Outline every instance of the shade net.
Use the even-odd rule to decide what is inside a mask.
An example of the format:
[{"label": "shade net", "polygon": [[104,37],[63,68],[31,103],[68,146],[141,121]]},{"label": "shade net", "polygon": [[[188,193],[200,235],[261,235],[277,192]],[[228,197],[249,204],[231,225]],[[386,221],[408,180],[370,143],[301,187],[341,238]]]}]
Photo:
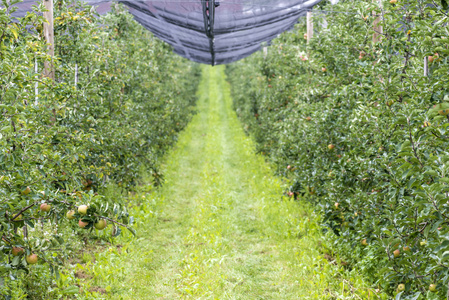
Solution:
[{"label": "shade net", "polygon": [[[127,1],[117,1],[129,7],[129,11],[139,23],[149,30],[157,37],[173,46],[174,52],[184,57],[196,62],[213,65],[230,63],[241,59],[259,50],[262,43],[268,43],[279,34],[292,28],[298,19],[321,0],[198,0],[131,0]],[[36,1],[25,0],[17,5],[20,9],[14,14],[19,17],[25,15],[26,11],[30,11]],[[97,12],[102,13],[107,12],[111,2],[99,0],[87,0],[88,4],[97,6]]]}]

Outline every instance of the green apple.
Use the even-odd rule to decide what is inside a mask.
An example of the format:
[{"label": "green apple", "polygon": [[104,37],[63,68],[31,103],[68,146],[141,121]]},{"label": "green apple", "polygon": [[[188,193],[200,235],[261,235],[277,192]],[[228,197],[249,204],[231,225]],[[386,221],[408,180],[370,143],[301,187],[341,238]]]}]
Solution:
[{"label": "green apple", "polygon": [[86,215],[87,213],[88,206],[86,205],[80,205],[78,208],[78,213],[83,214],[81,215]]},{"label": "green apple", "polygon": [[401,292],[405,290],[405,284],[399,284],[397,288],[398,291]]},{"label": "green apple", "polygon": [[30,187],[26,187],[23,191],[22,189],[22,194],[24,195],[28,195],[31,191]]},{"label": "green apple", "polygon": [[71,211],[67,211],[66,216],[69,220],[72,220],[76,218],[74,216],[75,212],[74,210],[73,210],[69,210]]},{"label": "green apple", "polygon": [[94,224],[95,228],[99,230],[102,230],[107,227],[107,223],[106,220],[102,219],[99,220]]},{"label": "green apple", "polygon": [[36,264],[38,260],[38,256],[35,254],[31,254],[27,256],[26,257],[26,262],[31,265],[34,264]]},{"label": "green apple", "polygon": [[438,291],[437,290],[437,285],[435,284],[430,284],[429,289],[429,291],[434,292]]}]

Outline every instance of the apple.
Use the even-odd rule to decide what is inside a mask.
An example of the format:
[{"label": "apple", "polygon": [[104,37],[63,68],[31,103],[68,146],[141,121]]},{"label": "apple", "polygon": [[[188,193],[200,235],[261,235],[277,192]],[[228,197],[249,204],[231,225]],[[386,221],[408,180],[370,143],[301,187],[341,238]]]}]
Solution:
[{"label": "apple", "polygon": [[391,5],[392,4],[396,4],[397,2],[397,0],[390,0]]},{"label": "apple", "polygon": [[432,56],[428,56],[428,63],[432,63],[434,61],[434,57]]},{"label": "apple", "polygon": [[30,194],[31,190],[30,187],[26,187],[22,192],[23,195],[27,195]]},{"label": "apple", "polygon": [[291,197],[295,194],[294,193],[290,191],[287,193],[289,197]]},{"label": "apple", "polygon": [[306,121],[311,121],[311,117],[309,116],[310,117],[306,117]]},{"label": "apple", "polygon": [[95,228],[99,230],[102,230],[107,227],[107,223],[106,220],[102,219],[99,220],[94,224]]},{"label": "apple", "polygon": [[424,240],[420,242],[420,245],[423,246],[427,245],[427,241],[425,240]]},{"label": "apple", "polygon": [[36,264],[38,260],[38,256],[35,254],[31,254],[27,256],[26,257],[26,262],[31,265],[34,264]]},{"label": "apple", "polygon": [[40,210],[44,212],[49,212],[51,209],[51,205],[47,204],[48,203],[44,203],[40,205]]},{"label": "apple", "polygon": [[405,285],[403,284],[399,284],[397,288],[398,291],[401,292],[405,290]]},{"label": "apple", "polygon": [[339,203],[337,202],[335,203],[334,204],[335,208],[338,209],[339,205]]},{"label": "apple", "polygon": [[327,70],[324,66],[321,70],[322,72],[326,72]]},{"label": "apple", "polygon": [[12,251],[13,256],[19,256],[24,253],[24,249],[20,247],[13,247],[11,253]]},{"label": "apple", "polygon": [[81,215],[86,215],[87,213],[88,206],[86,205],[80,205],[78,208],[78,213],[83,214]]},{"label": "apple", "polygon": [[307,33],[304,33],[304,39],[307,39],[308,36]]},{"label": "apple", "polygon": [[80,219],[78,223],[78,224],[80,228],[84,228],[90,223],[86,222],[85,222]]},{"label": "apple", "polygon": [[361,243],[363,246],[367,246],[368,244],[366,239],[363,239],[361,242]]},{"label": "apple", "polygon": [[69,220],[75,219],[74,215],[75,213],[75,211],[73,210],[69,210],[71,211],[67,211],[66,215]]},{"label": "apple", "polygon": [[333,150],[335,147],[335,145],[331,144],[329,144],[328,147],[329,150]]},{"label": "apple", "polygon": [[337,158],[341,158],[342,156],[339,154],[336,155]]},{"label": "apple", "polygon": [[287,169],[290,170],[291,168],[290,164],[289,166],[288,164]]},{"label": "apple", "polygon": [[394,257],[396,258],[400,256],[400,251],[401,250],[397,249],[393,252]]},{"label": "apple", "polygon": [[429,291],[434,292],[438,291],[437,290],[437,285],[435,284],[430,284],[429,287]]},{"label": "apple", "polygon": [[411,251],[410,247],[409,246],[405,246],[404,245],[403,250],[409,252],[407,251]]}]

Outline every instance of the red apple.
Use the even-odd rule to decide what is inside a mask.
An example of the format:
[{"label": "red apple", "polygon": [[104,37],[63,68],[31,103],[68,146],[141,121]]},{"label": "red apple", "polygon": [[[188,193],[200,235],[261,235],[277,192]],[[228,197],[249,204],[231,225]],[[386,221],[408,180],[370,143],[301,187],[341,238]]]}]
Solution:
[{"label": "red apple", "polygon": [[89,223],[88,222],[84,222],[80,219],[78,223],[78,224],[80,228],[85,228]]},{"label": "red apple", "polygon": [[24,253],[24,249],[20,247],[13,247],[11,253],[12,251],[13,256],[18,256]]},{"label": "red apple", "polygon": [[44,203],[40,205],[40,210],[44,212],[49,212],[51,209],[51,205],[47,204],[48,203]]},{"label": "red apple", "polygon": [[393,252],[394,257],[396,258],[400,256],[400,251],[401,250],[397,249]]}]

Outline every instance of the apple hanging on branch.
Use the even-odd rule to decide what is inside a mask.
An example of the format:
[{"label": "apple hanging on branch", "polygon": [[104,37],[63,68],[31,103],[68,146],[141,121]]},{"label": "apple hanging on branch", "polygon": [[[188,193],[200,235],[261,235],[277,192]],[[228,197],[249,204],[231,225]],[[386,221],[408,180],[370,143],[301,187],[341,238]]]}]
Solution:
[{"label": "apple hanging on branch", "polygon": [[24,253],[24,249],[20,247],[13,247],[11,252],[13,256],[19,256],[23,254]]},{"label": "apple hanging on branch", "polygon": [[43,212],[49,212],[51,209],[51,205],[47,204],[48,203],[44,203],[40,205],[40,210]]},{"label": "apple hanging on branch", "polygon": [[37,255],[32,253],[33,254],[31,254],[27,256],[26,257],[26,262],[31,265],[36,264],[38,261],[38,257]]},{"label": "apple hanging on branch", "polygon": [[78,208],[78,213],[82,215],[86,215],[87,214],[88,206],[86,205],[80,205]]},{"label": "apple hanging on branch", "polygon": [[89,223],[90,222],[84,222],[81,218],[78,222],[79,227],[81,228],[85,228]]},{"label": "apple hanging on branch", "polygon": [[75,211],[73,210],[69,210],[71,211],[67,211],[66,216],[69,220],[71,220],[75,219]]},{"label": "apple hanging on branch", "polygon": [[102,219],[98,220],[94,225],[94,227],[98,230],[102,230],[107,227],[107,223],[106,220]]}]

